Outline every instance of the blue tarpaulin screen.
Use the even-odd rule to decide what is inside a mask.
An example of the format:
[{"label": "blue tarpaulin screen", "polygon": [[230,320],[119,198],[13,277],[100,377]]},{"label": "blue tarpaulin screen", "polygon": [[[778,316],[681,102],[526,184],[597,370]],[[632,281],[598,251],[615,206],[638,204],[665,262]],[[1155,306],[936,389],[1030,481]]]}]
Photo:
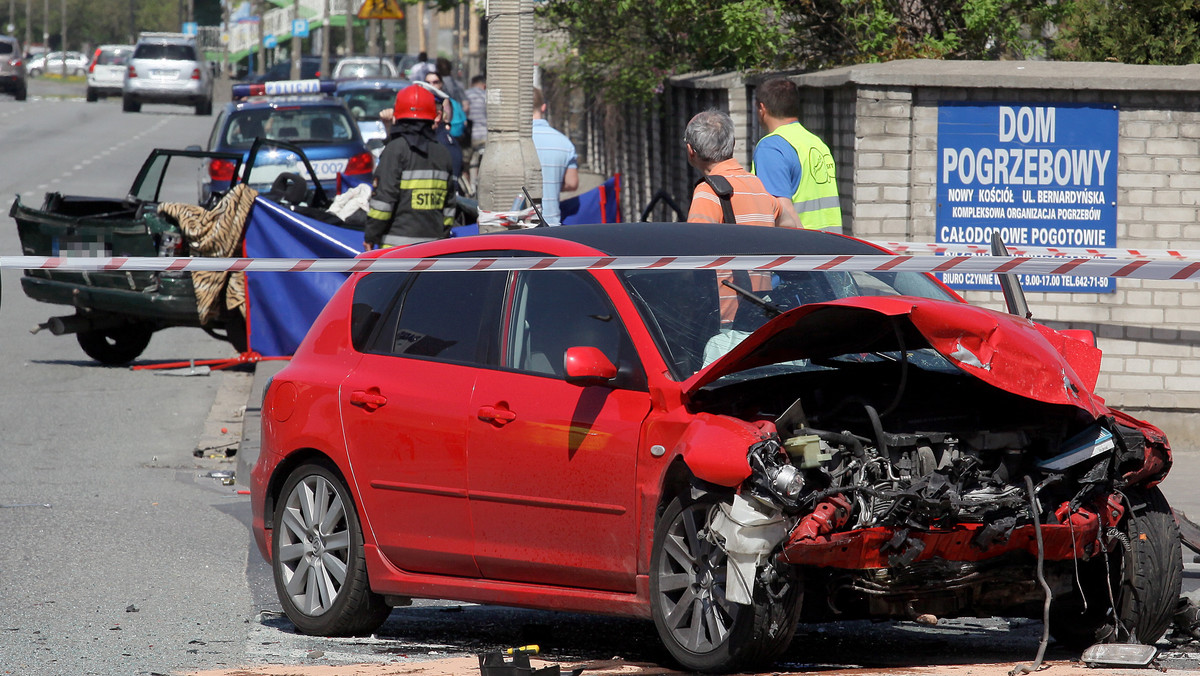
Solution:
[{"label": "blue tarpaulin screen", "polygon": [[[265,356],[285,356],[293,354],[327,301],[348,277],[348,273],[315,272],[246,272],[249,315],[249,348]],[[355,257],[362,249],[363,235],[361,231],[336,226],[304,217],[259,197],[250,213],[245,233],[245,256],[252,258],[310,258]]]}]

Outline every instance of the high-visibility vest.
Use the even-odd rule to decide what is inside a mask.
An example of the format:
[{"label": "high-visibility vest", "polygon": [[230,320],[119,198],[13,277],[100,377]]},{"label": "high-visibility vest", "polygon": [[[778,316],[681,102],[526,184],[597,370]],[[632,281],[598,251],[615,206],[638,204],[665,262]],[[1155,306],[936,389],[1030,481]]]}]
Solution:
[{"label": "high-visibility vest", "polygon": [[842,226],[842,214],[838,195],[834,161],[828,148],[824,142],[797,122],[782,125],[769,135],[779,136],[789,143],[796,151],[802,167],[801,181],[791,198],[800,221],[805,229],[819,229]]}]

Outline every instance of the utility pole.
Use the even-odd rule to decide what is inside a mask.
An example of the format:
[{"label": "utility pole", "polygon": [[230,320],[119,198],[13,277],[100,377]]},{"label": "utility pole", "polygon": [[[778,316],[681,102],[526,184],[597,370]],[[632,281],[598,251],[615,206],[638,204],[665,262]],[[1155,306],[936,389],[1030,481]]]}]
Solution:
[{"label": "utility pole", "polygon": [[320,71],[323,77],[327,77],[330,72],[331,35],[330,32],[331,25],[330,20],[330,0],[324,0],[323,6],[321,36],[321,60]]},{"label": "utility pole", "polygon": [[43,15],[43,45],[48,55],[49,52],[49,0],[44,0]]},{"label": "utility pole", "polygon": [[542,171],[532,139],[533,33],[533,0],[491,0],[488,4],[489,46],[487,54],[488,96],[488,127],[487,150],[484,154],[479,173],[479,206],[491,212],[508,209],[515,198],[522,195],[523,186],[536,201],[542,198]]},{"label": "utility pole", "polygon": [[342,57],[348,57],[354,54],[354,44],[353,27],[356,14],[353,0],[345,0],[345,18],[344,35],[345,39]]},{"label": "utility pole", "polygon": [[262,0],[252,0],[252,12],[259,20],[255,23],[256,41],[253,50],[257,56],[255,60],[255,71],[256,75],[262,75],[265,71],[265,49],[263,45],[264,34],[263,31],[264,18],[262,10]]},{"label": "utility pole", "polygon": [[67,76],[67,62],[66,58],[67,42],[67,27],[66,0],[61,0],[61,52],[62,56],[61,63],[61,76],[64,81]]},{"label": "utility pole", "polygon": [[25,19],[24,42],[26,53],[28,53],[30,43],[32,39],[31,0],[26,0],[25,13]]},{"label": "utility pole", "polygon": [[290,78],[293,80],[299,80],[301,76],[301,67],[302,53],[301,39],[296,33],[294,25],[295,21],[299,15],[299,0],[293,0],[292,23],[293,23],[292,30],[290,53],[291,59],[291,73]]}]

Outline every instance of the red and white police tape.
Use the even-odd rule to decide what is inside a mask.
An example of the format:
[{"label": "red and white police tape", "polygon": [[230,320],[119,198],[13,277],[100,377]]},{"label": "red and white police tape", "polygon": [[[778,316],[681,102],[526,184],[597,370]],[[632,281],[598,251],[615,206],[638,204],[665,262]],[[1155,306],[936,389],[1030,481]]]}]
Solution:
[{"label": "red and white police tape", "polygon": [[[1012,256],[1097,257],[1145,259],[1200,259],[1200,251],[1161,249],[1074,248],[1048,247],[1028,247],[1010,244],[1006,247]],[[990,246],[986,244],[955,244],[924,242],[871,242],[896,254],[919,253],[937,254],[990,255]]]},{"label": "red and white police tape", "polygon": [[158,257],[62,257],[0,256],[0,268],[55,270],[67,272],[100,271],[201,271],[299,272],[387,272],[497,270],[674,270],[719,269],[743,270],[906,272],[1063,275],[1163,280],[1200,280],[1200,257],[1136,258],[1033,257],[1025,256],[929,256],[879,254],[875,255],[761,255],[660,257],[656,256],[506,257],[446,258],[325,258],[321,259]]}]

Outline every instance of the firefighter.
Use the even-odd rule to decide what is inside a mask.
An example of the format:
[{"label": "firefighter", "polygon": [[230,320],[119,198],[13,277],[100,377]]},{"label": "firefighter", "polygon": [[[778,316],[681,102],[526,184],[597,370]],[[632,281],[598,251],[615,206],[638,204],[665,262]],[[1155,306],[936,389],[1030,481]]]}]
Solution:
[{"label": "firefighter", "polygon": [[435,138],[433,126],[438,116],[438,105],[433,94],[420,85],[412,85],[398,92],[392,114],[392,127],[375,172],[374,189],[369,203],[368,220],[364,234],[364,247],[367,251],[386,245],[400,245],[448,237],[453,219],[456,200],[450,153]]}]

